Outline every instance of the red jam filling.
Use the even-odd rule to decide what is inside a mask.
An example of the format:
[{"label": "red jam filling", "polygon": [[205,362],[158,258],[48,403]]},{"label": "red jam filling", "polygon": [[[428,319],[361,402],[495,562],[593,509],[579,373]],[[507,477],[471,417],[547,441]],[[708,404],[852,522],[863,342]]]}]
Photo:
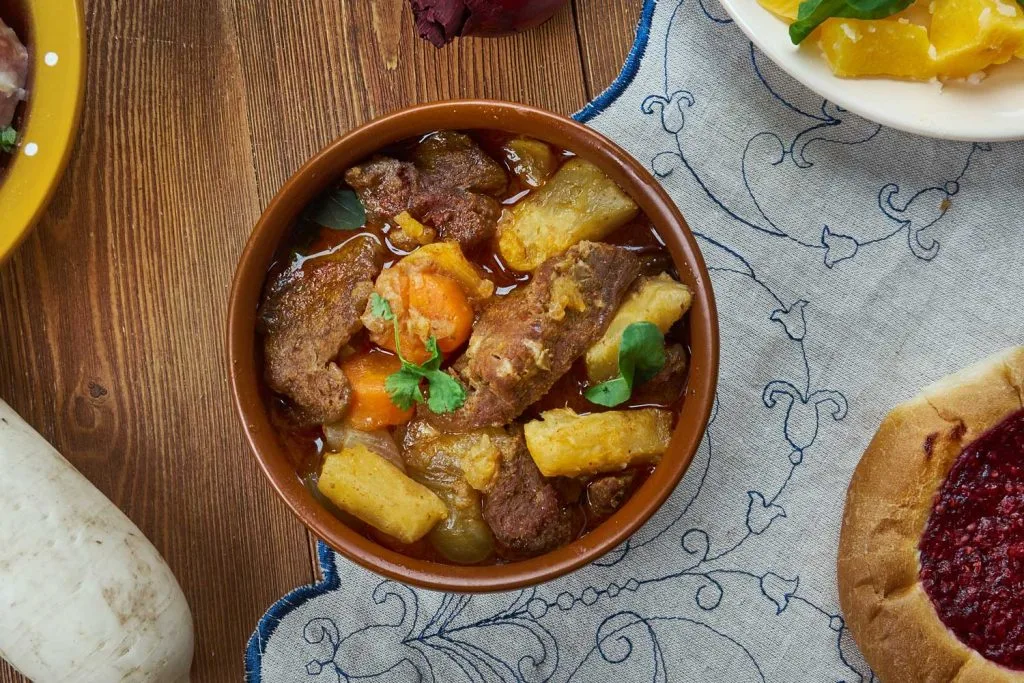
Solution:
[{"label": "red jam filling", "polygon": [[1024,409],[1012,415],[968,446],[959,456],[937,496],[920,545],[921,581],[945,625],[963,642],[994,662],[1009,668],[1024,671],[1024,414]]}]

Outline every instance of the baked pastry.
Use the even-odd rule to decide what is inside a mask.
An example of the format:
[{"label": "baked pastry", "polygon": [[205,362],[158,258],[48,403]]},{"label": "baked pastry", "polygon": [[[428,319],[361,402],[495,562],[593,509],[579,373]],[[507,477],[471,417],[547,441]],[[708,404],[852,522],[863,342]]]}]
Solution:
[{"label": "baked pastry", "polygon": [[1024,683],[1024,364],[1024,346],[1001,353],[925,388],[919,396],[895,408],[884,420],[855,471],[847,497],[838,556],[839,594],[849,628],[871,666],[884,682]]}]

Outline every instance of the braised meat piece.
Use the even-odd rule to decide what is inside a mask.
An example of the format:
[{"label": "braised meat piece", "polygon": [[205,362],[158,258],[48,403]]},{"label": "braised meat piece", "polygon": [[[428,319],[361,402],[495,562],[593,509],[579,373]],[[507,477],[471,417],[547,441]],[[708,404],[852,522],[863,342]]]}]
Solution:
[{"label": "braised meat piece", "polygon": [[[493,238],[502,207],[490,194],[500,195],[508,185],[505,171],[466,135],[452,131],[433,134],[419,144],[414,152],[415,164],[387,157],[376,157],[363,165],[350,168],[345,175],[345,180],[358,194],[371,218],[383,222],[389,222],[406,210],[417,220],[434,229],[442,240],[458,242],[464,250],[470,250]],[[392,236],[392,241],[401,248],[415,248],[416,242],[397,229]]]},{"label": "braised meat piece", "polygon": [[653,377],[636,388],[633,394],[633,404],[651,404],[665,406],[671,405],[681,397],[684,388],[688,363],[688,358],[685,349],[679,344],[671,344],[666,347],[666,362],[662,369]]},{"label": "braised meat piece", "polygon": [[361,326],[360,317],[373,287],[373,279],[381,269],[384,250],[374,237],[364,234],[351,239],[332,254],[306,263],[303,268],[295,272],[287,271],[268,281],[264,301],[259,312],[260,323],[264,336],[265,374],[267,383],[272,390],[287,396],[293,401],[300,423],[331,423],[342,418],[348,406],[350,387],[335,359],[342,348]]},{"label": "braised meat piece", "polygon": [[518,558],[539,555],[571,542],[582,528],[582,519],[578,508],[568,508],[554,485],[543,477],[530,456],[521,432],[513,435],[510,445],[502,444],[502,462],[493,487],[483,498],[482,513],[505,557]]},{"label": "braised meat piece", "polygon": [[552,386],[604,332],[640,268],[637,258],[627,250],[601,243],[582,242],[541,265],[528,285],[495,302],[484,311],[470,338],[466,352],[454,365],[454,372],[467,389],[468,397],[464,406],[455,412],[427,417],[438,428],[450,431],[464,431],[478,427],[503,425],[509,423],[550,390]]},{"label": "braised meat piece", "polygon": [[434,190],[420,193],[414,198],[410,211],[424,223],[435,228],[442,240],[456,242],[466,251],[470,250],[489,240],[494,234],[497,222],[501,214],[501,205],[491,197],[460,190]]},{"label": "braised meat piece", "polygon": [[5,128],[12,123],[17,106],[24,97],[29,64],[27,50],[19,40],[15,32],[0,20],[0,128]]},{"label": "braised meat piece", "polygon": [[388,221],[408,208],[412,199],[419,191],[419,172],[413,164],[386,157],[375,157],[365,164],[348,169],[344,176],[345,182],[356,191],[368,214],[379,221]]},{"label": "braised meat piece", "polygon": [[489,156],[467,135],[453,131],[442,131],[429,136],[416,147],[414,154],[415,165],[422,171],[422,178],[426,186],[450,188],[497,196],[506,190],[508,180],[507,175],[501,165]]},{"label": "braised meat piece", "polygon": [[636,475],[635,471],[627,471],[622,473],[602,476],[594,479],[587,485],[587,506],[588,512],[592,519],[601,520],[609,517],[622,506],[629,496]]}]

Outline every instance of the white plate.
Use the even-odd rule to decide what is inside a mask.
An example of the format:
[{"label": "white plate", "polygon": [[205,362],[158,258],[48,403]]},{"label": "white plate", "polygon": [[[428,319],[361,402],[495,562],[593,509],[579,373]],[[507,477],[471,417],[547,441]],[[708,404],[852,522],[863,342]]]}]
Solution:
[{"label": "white plate", "polygon": [[1024,139],[1024,60],[1016,59],[1007,64],[990,68],[988,78],[976,85],[965,83],[924,83],[885,79],[840,79],[833,75],[815,43],[808,41],[799,49],[790,42],[786,25],[758,4],[757,0],[720,0],[721,4],[750,39],[770,58],[794,78],[827,99],[847,110],[884,125],[925,136],[968,141],[1000,141]]}]

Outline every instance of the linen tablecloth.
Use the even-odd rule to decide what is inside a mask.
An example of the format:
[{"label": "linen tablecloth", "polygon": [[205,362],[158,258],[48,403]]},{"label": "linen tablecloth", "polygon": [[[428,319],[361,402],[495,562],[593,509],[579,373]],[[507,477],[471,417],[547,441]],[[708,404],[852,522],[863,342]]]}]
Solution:
[{"label": "linen tablecloth", "polygon": [[714,0],[647,0],[629,62],[611,88],[576,115],[617,141],[651,169],[678,203],[703,249],[718,300],[722,338],[720,386],[712,420],[691,469],[668,503],[630,541],[593,565],[547,585],[514,593],[468,597],[415,589],[374,576],[320,545],[324,582],[296,590],[274,605],[259,623],[245,655],[248,681],[270,683],[301,681],[717,681],[873,681],[839,612],[835,576],[836,547],[846,487],[855,464],[885,412],[928,382],[1024,338],[1024,145],[942,142],[901,134],[849,114],[794,82],[752,46]]}]

